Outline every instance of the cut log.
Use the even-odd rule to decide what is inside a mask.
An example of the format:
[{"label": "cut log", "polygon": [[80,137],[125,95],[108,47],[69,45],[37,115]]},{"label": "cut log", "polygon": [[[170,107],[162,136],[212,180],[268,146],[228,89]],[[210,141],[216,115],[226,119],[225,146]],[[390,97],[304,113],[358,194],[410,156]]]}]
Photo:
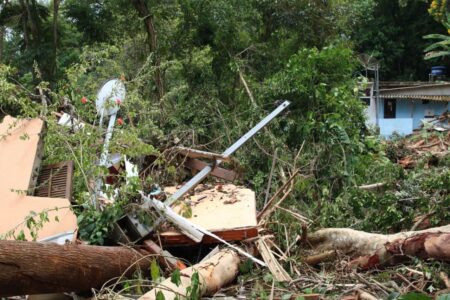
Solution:
[{"label": "cut log", "polygon": [[314,249],[321,251],[338,250],[357,258],[351,263],[365,269],[387,264],[394,264],[411,256],[423,258],[430,258],[439,260],[450,261],[450,225],[448,225],[420,231],[410,231],[387,235],[370,233],[344,228],[331,228],[320,230],[310,235],[307,239]]},{"label": "cut log", "polygon": [[65,292],[77,292],[88,291],[92,288],[99,288],[109,280],[122,275],[130,275],[138,268],[147,269],[150,264],[148,259],[141,259],[143,255],[132,249],[124,247],[108,247],[71,244],[61,245],[50,243],[27,242],[21,241],[0,241],[0,297],[20,295]]},{"label": "cut log", "polygon": [[197,272],[199,277],[199,294],[202,296],[207,296],[212,295],[222,287],[234,280],[238,271],[238,266],[241,260],[236,252],[228,248],[224,248],[207,260],[201,262],[189,268],[182,270],[180,278],[181,283],[178,286],[170,280],[171,278],[165,280],[153,289],[138,299],[141,300],[156,300],[158,294],[163,294],[165,300],[171,300],[176,298],[181,299],[186,298],[188,293],[187,288],[191,286],[191,280],[193,275]]}]

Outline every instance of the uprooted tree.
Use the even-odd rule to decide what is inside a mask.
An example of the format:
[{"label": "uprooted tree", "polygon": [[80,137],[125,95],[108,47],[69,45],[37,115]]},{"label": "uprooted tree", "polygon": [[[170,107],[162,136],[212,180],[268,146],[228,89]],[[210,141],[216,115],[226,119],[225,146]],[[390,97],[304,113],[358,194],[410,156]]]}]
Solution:
[{"label": "uprooted tree", "polygon": [[[308,236],[306,240],[315,250],[329,253],[331,254],[323,256],[324,259],[333,256],[333,251],[339,251],[350,256],[354,259],[349,264],[365,269],[386,265],[398,263],[404,261],[410,257],[417,257],[425,259],[434,259],[444,261],[450,261],[450,225],[449,225],[418,231],[410,231],[387,235],[363,232],[346,228],[329,228],[320,230]],[[320,256],[316,256],[316,261],[311,258],[306,258],[306,261],[320,262]]]}]

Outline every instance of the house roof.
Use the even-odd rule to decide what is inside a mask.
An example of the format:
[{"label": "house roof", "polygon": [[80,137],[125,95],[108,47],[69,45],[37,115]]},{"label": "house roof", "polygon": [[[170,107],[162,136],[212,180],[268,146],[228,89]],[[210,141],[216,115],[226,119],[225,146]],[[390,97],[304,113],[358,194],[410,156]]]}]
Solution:
[{"label": "house roof", "polygon": [[429,84],[408,86],[385,89],[380,89],[380,97],[385,98],[405,99],[416,100],[424,100],[439,101],[450,102],[450,82],[443,83],[435,83]]}]

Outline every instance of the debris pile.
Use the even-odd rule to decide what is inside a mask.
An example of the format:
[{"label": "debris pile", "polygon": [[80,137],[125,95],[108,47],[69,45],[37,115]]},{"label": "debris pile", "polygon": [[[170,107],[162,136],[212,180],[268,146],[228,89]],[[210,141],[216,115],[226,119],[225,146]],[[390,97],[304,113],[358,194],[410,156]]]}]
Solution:
[{"label": "debris pile", "polygon": [[399,140],[389,142],[388,147],[391,158],[394,160],[404,168],[413,168],[421,158],[428,157],[431,161],[440,159],[448,155],[450,146],[450,130],[446,129],[445,131],[427,130],[424,129]]},{"label": "debris pile", "polygon": [[[178,146],[169,149],[194,176],[182,184],[162,187],[154,183],[149,191],[140,190],[114,223],[106,246],[93,246],[79,238],[75,208],[84,209],[72,202],[72,176],[76,163],[66,162],[42,166],[42,137],[45,132],[44,121],[39,119],[23,120],[6,117],[0,125],[0,196],[3,215],[0,226],[4,238],[0,242],[0,291],[0,297],[74,292],[98,299],[127,299],[127,291],[134,289],[142,300],[237,296],[238,300],[261,297],[252,293],[255,286],[251,280],[237,282],[236,277],[251,266],[265,278],[263,290],[270,290],[270,299],[322,299],[316,291],[339,289],[344,299],[376,299],[380,295],[387,296],[403,291],[396,282],[406,283],[406,292],[413,288],[421,292],[427,279],[426,274],[410,269],[402,273],[397,272],[389,287],[372,278],[361,275],[355,271],[389,267],[414,257],[444,261],[450,261],[450,225],[385,235],[344,228],[330,228],[308,233],[312,220],[282,205],[293,191],[297,178],[308,178],[295,168],[286,176],[280,188],[271,195],[267,191],[264,206],[257,212],[255,191],[236,183],[240,173],[228,168],[238,163],[231,156],[236,151],[289,105],[286,100],[221,154]],[[110,154],[109,143],[113,135],[116,116],[125,97],[125,89],[119,80],[111,80],[100,90],[96,104],[100,118],[99,127],[109,118],[97,165],[109,171],[108,175],[96,177],[89,182],[89,205],[98,215],[121,200],[118,191],[106,192],[106,186],[131,185],[132,177],[141,180],[142,171],[121,153]],[[425,152],[437,157],[447,155],[450,141],[450,131],[420,132],[406,139],[394,150],[398,163],[407,168],[412,167]],[[271,229],[275,212],[282,212],[299,224],[301,232],[294,238],[285,231],[281,242]],[[57,113],[58,125],[71,127],[73,132],[81,132],[92,125],[78,121],[70,115]],[[386,182],[358,186],[362,191],[380,191],[386,187]],[[116,177],[122,167],[127,177],[119,183]],[[330,263],[335,275],[327,274],[326,264]],[[162,278],[161,269],[170,276]],[[448,276],[441,276],[448,285]]]}]

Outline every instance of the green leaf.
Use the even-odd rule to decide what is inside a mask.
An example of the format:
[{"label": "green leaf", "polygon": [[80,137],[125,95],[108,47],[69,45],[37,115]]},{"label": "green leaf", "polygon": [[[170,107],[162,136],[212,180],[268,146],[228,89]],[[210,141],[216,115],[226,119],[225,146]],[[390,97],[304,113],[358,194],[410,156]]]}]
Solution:
[{"label": "green leaf", "polygon": [[23,230],[20,230],[20,231],[17,237],[16,236],[16,240],[24,241],[26,240],[25,235]]},{"label": "green leaf", "polygon": [[423,36],[424,39],[441,39],[443,40],[450,39],[450,36],[445,35],[441,34],[431,34]]},{"label": "green leaf", "polygon": [[433,51],[426,54],[424,59],[427,60],[438,57],[446,56],[450,55],[450,51]]},{"label": "green leaf", "polygon": [[450,300],[450,294],[442,294],[444,295],[440,295],[435,299],[438,300]]},{"label": "green leaf", "polygon": [[158,265],[155,259],[153,259],[151,263],[151,264],[150,268],[152,281],[157,281],[160,277],[160,270]]},{"label": "green leaf", "polygon": [[191,277],[191,285],[186,289],[187,291],[188,299],[200,299],[200,290],[199,277],[198,272],[195,272]]},{"label": "green leaf", "polygon": [[431,300],[432,298],[424,294],[412,292],[407,294],[406,294],[399,297],[398,299],[401,300]]},{"label": "green leaf", "polygon": [[247,274],[251,272],[253,264],[252,260],[248,259],[246,260],[240,264],[239,265],[239,272],[242,274]]},{"label": "green leaf", "polygon": [[165,300],[164,293],[163,295],[162,291],[158,291],[156,296],[156,300]]},{"label": "green leaf", "polygon": [[175,284],[177,286],[179,286],[181,283],[181,274],[179,269],[175,269],[171,276],[171,282]]}]

